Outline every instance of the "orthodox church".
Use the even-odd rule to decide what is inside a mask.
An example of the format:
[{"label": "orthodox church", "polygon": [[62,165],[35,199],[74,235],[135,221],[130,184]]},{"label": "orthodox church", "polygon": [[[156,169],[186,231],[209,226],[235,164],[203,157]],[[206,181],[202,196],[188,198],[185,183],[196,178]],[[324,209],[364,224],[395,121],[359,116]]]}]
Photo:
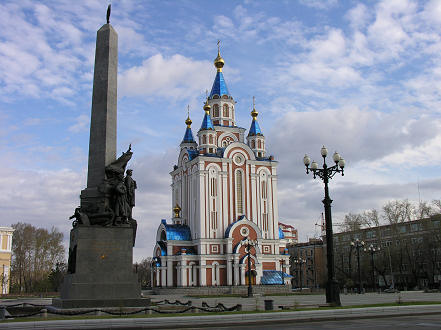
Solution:
[{"label": "orthodox church", "polygon": [[[170,174],[172,178],[172,189],[173,217],[170,223],[163,219],[158,227],[154,251],[155,271],[154,286],[171,287],[212,286],[226,286],[247,285],[250,277],[253,284],[275,284],[290,283],[289,266],[288,241],[284,236],[285,227],[279,223],[277,188],[277,162],[267,153],[264,136],[257,120],[258,114],[253,104],[251,125],[247,135],[245,129],[236,125],[235,107],[236,103],[228,89],[222,71],[225,63],[219,52],[213,63],[217,70],[211,91],[203,107],[205,114],[195,141],[191,126],[192,122],[189,117],[185,122],[187,126],[181,143],[178,161]],[[251,240],[254,246],[247,245]]]}]

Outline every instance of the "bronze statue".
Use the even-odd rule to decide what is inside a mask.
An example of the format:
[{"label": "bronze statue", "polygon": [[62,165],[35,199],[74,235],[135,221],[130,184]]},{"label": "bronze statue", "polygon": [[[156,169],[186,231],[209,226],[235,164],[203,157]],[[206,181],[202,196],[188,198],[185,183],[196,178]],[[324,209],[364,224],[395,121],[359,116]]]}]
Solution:
[{"label": "bronze statue", "polygon": [[107,9],[107,13],[106,17],[107,21],[107,24],[109,24],[111,11],[111,4],[109,4]]},{"label": "bronze statue", "polygon": [[114,205],[115,219],[114,221],[116,225],[126,223],[128,223],[129,215],[129,211],[130,207],[127,201],[127,190],[123,179],[124,179],[123,175],[119,175],[119,181],[114,188]]},{"label": "bronze statue", "polygon": [[132,177],[133,171],[132,169],[128,169],[126,172],[126,176],[124,182],[126,187],[127,193],[127,200],[129,207],[129,218],[132,219],[132,210],[135,205],[135,189],[137,189],[137,185],[135,179],[134,181]]}]

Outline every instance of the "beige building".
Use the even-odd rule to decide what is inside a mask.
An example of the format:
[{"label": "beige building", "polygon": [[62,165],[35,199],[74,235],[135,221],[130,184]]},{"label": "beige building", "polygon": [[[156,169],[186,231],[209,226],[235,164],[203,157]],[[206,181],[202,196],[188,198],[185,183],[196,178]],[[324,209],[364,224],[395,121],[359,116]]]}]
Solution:
[{"label": "beige building", "polygon": [[12,227],[0,227],[0,266],[1,294],[9,294],[10,271],[12,252],[12,238],[14,230]]}]

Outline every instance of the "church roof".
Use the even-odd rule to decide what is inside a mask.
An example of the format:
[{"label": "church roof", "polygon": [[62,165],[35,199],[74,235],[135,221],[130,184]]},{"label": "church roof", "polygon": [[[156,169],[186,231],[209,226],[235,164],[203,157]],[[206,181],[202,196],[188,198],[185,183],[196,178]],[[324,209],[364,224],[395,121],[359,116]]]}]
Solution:
[{"label": "church roof", "polygon": [[214,80],[211,92],[209,96],[211,98],[215,95],[221,96],[226,95],[230,95],[224,79],[223,73],[218,71]]},{"label": "church roof", "polygon": [[192,132],[191,128],[190,127],[186,127],[188,128],[186,129],[184,137],[182,142],[184,143],[188,143],[195,142]]},{"label": "church roof", "polygon": [[248,136],[250,136],[263,135],[261,131],[260,127],[257,121],[258,120],[253,120],[251,124],[251,125]]},{"label": "church roof", "polygon": [[214,128],[210,115],[206,113],[204,116],[202,124],[200,130],[204,130],[213,129],[214,131]]},{"label": "church roof", "polygon": [[225,232],[225,238],[227,238],[228,237],[232,227],[233,227],[233,225],[239,221],[240,221],[244,218],[246,217],[243,215],[239,217],[238,220],[235,221],[230,224],[227,228]]},{"label": "church roof", "polygon": [[197,150],[193,150],[189,149],[191,150],[187,150],[189,157],[189,159],[190,161],[195,158],[199,155],[199,152]]},{"label": "church roof", "polygon": [[187,225],[173,224],[167,224],[165,220],[161,220],[164,225],[166,230],[166,236],[167,240],[182,240],[187,241],[191,240],[191,233],[190,229]]},{"label": "church roof", "polygon": [[167,255],[167,251],[165,242],[161,241],[159,241],[157,242],[161,250],[161,256],[165,256]]},{"label": "church roof", "polygon": [[[282,271],[270,270],[264,270],[263,273],[261,280],[261,284],[264,285],[278,284],[282,284]],[[292,278],[293,276],[283,272],[283,277],[286,278]]]}]

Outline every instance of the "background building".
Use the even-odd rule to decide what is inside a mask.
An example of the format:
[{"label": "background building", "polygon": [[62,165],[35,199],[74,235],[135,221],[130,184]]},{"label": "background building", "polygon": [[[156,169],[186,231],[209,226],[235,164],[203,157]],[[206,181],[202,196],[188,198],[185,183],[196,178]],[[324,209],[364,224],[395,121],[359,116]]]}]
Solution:
[{"label": "background building", "polygon": [[0,227],[0,271],[1,289],[2,294],[9,294],[10,275],[10,271],[12,254],[12,238],[14,229],[10,227]]},{"label": "background building", "polygon": [[[364,242],[364,246],[360,251],[360,258],[361,276],[364,287],[374,287],[374,281],[377,287],[387,287],[394,286],[400,289],[425,288],[439,287],[441,278],[441,229],[440,225],[441,215],[435,215],[431,217],[413,221],[403,222],[344,232],[334,234],[335,262],[337,278],[342,285],[353,286],[358,280],[358,266],[356,256],[356,249],[350,244],[357,239]],[[370,245],[376,250],[372,255],[369,249]]]},{"label": "background building", "polygon": [[[265,138],[257,120],[258,113],[253,105],[251,125],[245,140],[245,129],[236,125],[236,103],[228,90],[222,71],[224,61],[219,52],[214,64],[217,70],[213,86],[204,106],[205,115],[197,135],[198,142],[194,139],[191,127],[192,122],[188,116],[186,123],[187,127],[180,148],[178,162],[171,173],[173,218],[171,223],[162,220],[157,231],[157,243],[154,249],[156,271],[155,286],[196,286],[243,285],[248,284],[248,275],[251,274],[251,281],[256,284],[275,284],[289,278],[289,256],[287,252],[284,231],[279,225],[277,190],[277,163],[272,156],[268,156],[265,143]],[[251,248],[251,270],[248,265],[248,257],[245,242],[247,238],[256,241],[257,245]],[[289,229],[285,232],[293,239],[293,230]]]},{"label": "background building", "polygon": [[[326,251],[322,239],[312,238],[307,242],[293,244],[288,247],[291,258],[291,272],[294,276],[292,285],[296,287],[309,288],[324,288],[326,281]],[[301,263],[295,262],[295,260],[299,260],[300,258],[305,261]]]},{"label": "background building", "polygon": [[298,234],[297,229],[295,229],[292,225],[286,224],[279,222],[279,227],[282,231],[284,236],[285,241],[286,239],[287,244],[294,244],[298,243]]}]

